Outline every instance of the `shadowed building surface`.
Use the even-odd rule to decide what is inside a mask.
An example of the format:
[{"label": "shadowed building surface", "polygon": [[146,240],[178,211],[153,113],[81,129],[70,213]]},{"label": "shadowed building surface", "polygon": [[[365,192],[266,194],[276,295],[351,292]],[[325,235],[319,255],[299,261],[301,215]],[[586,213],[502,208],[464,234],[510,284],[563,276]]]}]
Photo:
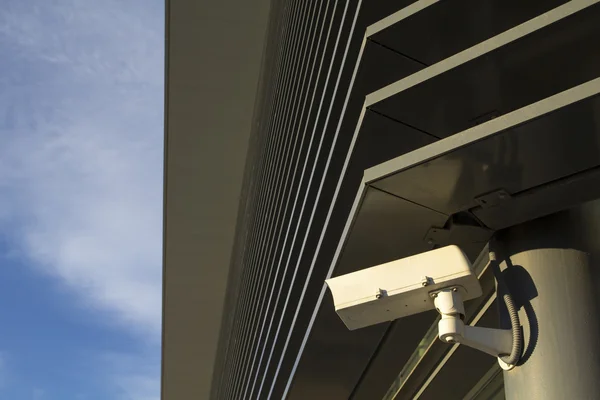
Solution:
[{"label": "shadowed building surface", "polygon": [[[458,244],[473,261],[485,291],[482,297],[466,303],[466,320],[485,326],[498,327],[501,318],[495,305],[494,278],[488,262],[487,243],[498,232],[511,232],[529,221],[582,206],[594,208],[599,195],[600,133],[597,123],[600,61],[594,45],[600,37],[598,3],[590,0],[511,2],[489,0],[372,2],[327,0],[266,2],[251,5],[235,1],[209,6],[170,0],[167,18],[167,91],[165,217],[165,274],[163,398],[263,399],[494,398],[504,397],[503,378],[493,358],[469,348],[447,346],[430,334],[437,317],[434,311],[349,332],[336,315],[324,279],[450,244]],[[505,376],[512,397],[526,389],[513,378],[518,369]],[[593,232],[596,226],[579,223],[571,230]],[[531,277],[539,273],[532,261]]]}]

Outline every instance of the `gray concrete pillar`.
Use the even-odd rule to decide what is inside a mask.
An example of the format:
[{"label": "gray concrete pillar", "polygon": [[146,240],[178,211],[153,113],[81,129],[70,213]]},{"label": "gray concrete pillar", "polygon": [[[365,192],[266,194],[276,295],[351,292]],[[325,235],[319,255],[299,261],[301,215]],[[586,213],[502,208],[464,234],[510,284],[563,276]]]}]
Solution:
[{"label": "gray concrete pillar", "polygon": [[500,265],[501,275],[510,289],[518,308],[525,339],[521,364],[512,370],[504,372],[506,399],[544,399],[600,399],[600,273],[600,202],[594,202],[581,207],[520,225],[498,233],[499,255],[504,260]]}]

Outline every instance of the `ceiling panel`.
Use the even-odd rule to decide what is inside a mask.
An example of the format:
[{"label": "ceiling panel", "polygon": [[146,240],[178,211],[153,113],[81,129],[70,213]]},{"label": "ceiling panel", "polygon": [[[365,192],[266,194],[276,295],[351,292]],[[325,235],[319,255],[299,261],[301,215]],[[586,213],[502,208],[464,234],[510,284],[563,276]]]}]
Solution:
[{"label": "ceiling panel", "polygon": [[[409,87],[370,106],[373,110],[436,136],[445,137],[545,98],[600,76],[600,52],[596,51],[596,45],[600,40],[600,5],[596,4],[494,50],[486,52],[486,48],[493,49],[501,39],[491,39],[487,44],[479,46],[477,52],[482,52],[481,56],[436,75],[433,71],[443,71],[443,65],[431,67],[433,76],[420,84]],[[547,19],[531,22],[529,26],[539,25]],[[416,79],[409,77],[406,82]]]},{"label": "ceiling panel", "polygon": [[430,227],[443,225],[448,217],[444,214],[437,212],[369,187],[366,191],[360,209],[355,217],[352,229],[346,238],[342,254],[333,275],[337,276],[422,252],[430,249],[430,245],[425,242],[424,238]]},{"label": "ceiling panel", "polygon": [[[526,110],[517,113],[528,114],[529,120],[511,128],[497,132],[491,131],[485,139],[479,140],[403,171],[386,177],[373,183],[375,187],[422,205],[448,214],[452,214],[482,205],[483,211],[474,213],[485,221],[489,208],[496,205],[482,195],[503,190],[498,196],[505,196],[504,201],[511,202],[512,197],[522,192],[595,167],[600,166],[600,97],[594,95],[548,114],[539,116]],[[577,140],[572,139],[576,131]]]},{"label": "ceiling panel", "polygon": [[431,65],[545,12],[566,2],[566,0],[537,0],[524,2],[520,0],[458,0],[450,1],[446,0],[437,2],[407,18],[373,35],[371,39],[399,53],[428,65]]}]

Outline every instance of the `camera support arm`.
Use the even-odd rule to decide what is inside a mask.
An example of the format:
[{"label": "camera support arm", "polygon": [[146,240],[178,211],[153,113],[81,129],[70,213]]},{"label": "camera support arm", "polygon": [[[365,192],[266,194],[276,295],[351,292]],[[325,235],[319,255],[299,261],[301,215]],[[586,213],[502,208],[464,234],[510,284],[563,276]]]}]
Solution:
[{"label": "camera support arm", "polygon": [[511,330],[486,328],[466,325],[463,320],[465,314],[463,301],[460,292],[455,288],[447,288],[431,293],[436,309],[441,314],[441,319],[438,324],[438,335],[439,339],[446,343],[459,343],[482,351],[498,358],[500,364],[502,368],[508,370],[515,366],[503,362],[499,357],[511,353],[513,342],[513,335]]}]

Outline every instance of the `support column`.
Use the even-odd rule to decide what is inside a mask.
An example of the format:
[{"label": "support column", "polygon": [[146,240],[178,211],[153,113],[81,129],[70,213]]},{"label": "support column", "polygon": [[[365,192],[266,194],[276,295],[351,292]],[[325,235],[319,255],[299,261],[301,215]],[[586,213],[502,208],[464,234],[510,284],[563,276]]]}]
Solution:
[{"label": "support column", "polygon": [[[600,281],[599,277],[600,233],[600,203],[594,202],[570,211],[559,213],[520,225],[501,232],[497,235],[502,261],[500,265],[501,275],[509,287],[518,308],[524,335],[523,356],[519,366],[510,371],[504,371],[506,400],[525,399],[600,399]],[[501,314],[506,314],[506,310],[501,310]]]}]

